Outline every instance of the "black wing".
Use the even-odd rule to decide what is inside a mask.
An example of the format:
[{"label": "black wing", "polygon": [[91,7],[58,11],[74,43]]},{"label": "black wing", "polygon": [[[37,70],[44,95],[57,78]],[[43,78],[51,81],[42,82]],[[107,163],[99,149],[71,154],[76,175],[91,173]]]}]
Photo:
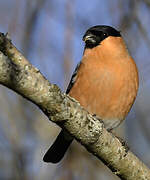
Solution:
[{"label": "black wing", "polygon": [[73,86],[76,80],[76,76],[78,71],[81,64],[81,60],[77,65],[75,69],[71,78],[70,82],[66,91],[66,94],[68,94]]}]

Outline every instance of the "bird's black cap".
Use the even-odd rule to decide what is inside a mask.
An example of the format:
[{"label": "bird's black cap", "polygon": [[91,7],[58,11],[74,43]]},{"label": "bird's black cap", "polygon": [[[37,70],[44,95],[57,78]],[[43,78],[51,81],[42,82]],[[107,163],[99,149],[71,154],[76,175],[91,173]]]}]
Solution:
[{"label": "bird's black cap", "polygon": [[110,26],[102,25],[96,25],[98,26],[94,26],[88,29],[83,37],[83,41],[85,41],[85,48],[93,48],[100,44],[100,42],[104,40],[106,38],[110,36],[121,37],[121,35],[119,31],[118,31],[114,28]]}]

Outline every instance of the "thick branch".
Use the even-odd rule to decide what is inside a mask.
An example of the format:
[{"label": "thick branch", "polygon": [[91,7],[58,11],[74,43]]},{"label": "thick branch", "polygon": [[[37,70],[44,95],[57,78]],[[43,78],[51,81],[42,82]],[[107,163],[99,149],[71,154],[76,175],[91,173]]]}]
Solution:
[{"label": "thick branch", "polygon": [[79,103],[72,98],[61,92],[57,86],[50,83],[45,79],[38,69],[34,68],[21,54],[13,45],[7,37],[0,33],[0,83],[22,95],[24,97],[31,101],[39,107],[48,117],[51,120],[57,124],[61,127],[65,129],[81,143],[85,146],[88,151],[92,153],[105,163],[115,174],[123,179],[134,180],[146,179],[150,179],[150,171],[132,152],[128,151],[124,145],[115,137],[110,133],[103,127],[103,123],[98,119],[94,117],[81,107]]}]

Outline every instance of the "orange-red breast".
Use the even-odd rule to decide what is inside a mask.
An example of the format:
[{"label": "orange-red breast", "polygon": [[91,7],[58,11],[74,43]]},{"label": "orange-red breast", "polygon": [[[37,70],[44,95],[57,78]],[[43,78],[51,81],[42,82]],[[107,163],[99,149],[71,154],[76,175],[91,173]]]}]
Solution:
[{"label": "orange-red breast", "polygon": [[[66,92],[72,97],[79,101],[82,106],[92,114],[94,114],[103,120],[106,129],[110,130],[118,126],[125,118],[130,110],[135,99],[137,94],[138,86],[138,73],[136,65],[134,61],[130,55],[128,51],[124,41],[119,31],[109,26],[94,26],[87,30],[83,37],[83,41],[85,41],[85,47],[82,59],[80,63],[78,64],[72,77],[70,83]],[[73,139],[67,133],[62,130],[53,144],[42,159],[46,162],[58,163],[61,160]]]}]

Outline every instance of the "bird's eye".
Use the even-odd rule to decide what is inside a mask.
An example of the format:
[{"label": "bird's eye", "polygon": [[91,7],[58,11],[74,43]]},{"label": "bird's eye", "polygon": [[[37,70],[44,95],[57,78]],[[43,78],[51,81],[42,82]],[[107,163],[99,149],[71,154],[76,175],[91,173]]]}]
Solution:
[{"label": "bird's eye", "polygon": [[105,33],[103,33],[103,36],[106,37],[108,35]]}]

